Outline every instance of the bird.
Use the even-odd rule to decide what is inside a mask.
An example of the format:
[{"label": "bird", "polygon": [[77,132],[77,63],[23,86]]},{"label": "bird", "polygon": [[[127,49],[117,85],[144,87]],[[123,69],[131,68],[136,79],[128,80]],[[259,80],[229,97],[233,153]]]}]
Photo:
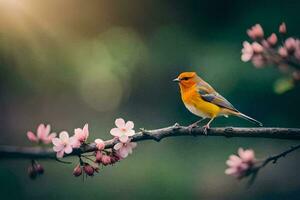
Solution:
[{"label": "bird", "polygon": [[190,130],[196,126],[205,119],[210,119],[207,124],[203,126],[205,135],[207,131],[210,127],[211,122],[217,117],[223,116],[225,117],[232,116],[236,116],[247,120],[259,126],[263,126],[262,123],[244,114],[239,111],[226,99],[222,96],[210,85],[198,76],[196,72],[182,72],[178,77],[173,80],[174,82],[178,83],[180,88],[181,98],[186,108],[192,113],[197,116],[202,118],[189,126]]}]

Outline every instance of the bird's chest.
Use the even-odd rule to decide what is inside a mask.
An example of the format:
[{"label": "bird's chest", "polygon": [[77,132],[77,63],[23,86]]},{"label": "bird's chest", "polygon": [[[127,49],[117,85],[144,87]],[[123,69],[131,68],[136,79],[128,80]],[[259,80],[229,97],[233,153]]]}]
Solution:
[{"label": "bird's chest", "polygon": [[207,112],[203,112],[203,111],[199,109],[194,105],[186,103],[184,103],[185,106],[189,111],[197,116],[204,118],[210,118],[210,116]]},{"label": "bird's chest", "polygon": [[205,118],[210,118],[216,116],[219,111],[219,107],[209,102],[203,100],[200,96],[198,92],[190,91],[185,93],[182,95],[182,99],[186,108],[192,113],[200,117]]}]

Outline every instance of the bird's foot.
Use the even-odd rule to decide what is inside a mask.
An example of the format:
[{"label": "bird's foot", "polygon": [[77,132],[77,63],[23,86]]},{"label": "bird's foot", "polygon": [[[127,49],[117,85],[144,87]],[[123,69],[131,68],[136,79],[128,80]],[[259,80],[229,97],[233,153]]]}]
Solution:
[{"label": "bird's foot", "polygon": [[192,124],[187,127],[190,134],[192,134],[192,129],[198,127],[197,123],[194,123]]},{"label": "bird's foot", "polygon": [[211,127],[209,125],[205,125],[201,128],[203,128],[204,135],[208,135],[207,132],[208,134],[208,129]]}]

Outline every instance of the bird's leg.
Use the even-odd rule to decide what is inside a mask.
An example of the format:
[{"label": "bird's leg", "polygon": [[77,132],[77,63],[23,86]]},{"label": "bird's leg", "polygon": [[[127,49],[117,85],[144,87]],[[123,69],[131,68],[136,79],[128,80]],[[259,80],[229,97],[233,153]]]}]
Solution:
[{"label": "bird's leg", "polygon": [[199,120],[188,126],[188,129],[191,134],[192,129],[198,126],[198,122],[199,123],[207,118],[203,118]]},{"label": "bird's leg", "polygon": [[206,134],[207,136],[207,129],[211,128],[210,127],[210,123],[215,119],[213,118],[211,118],[207,124],[203,126],[205,136]]}]

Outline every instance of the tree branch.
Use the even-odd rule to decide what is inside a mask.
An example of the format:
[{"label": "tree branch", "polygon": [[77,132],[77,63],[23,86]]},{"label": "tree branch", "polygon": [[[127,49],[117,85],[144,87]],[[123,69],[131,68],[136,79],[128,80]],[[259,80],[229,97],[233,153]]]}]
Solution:
[{"label": "tree branch", "polygon": [[[207,136],[239,137],[273,138],[278,139],[300,140],[300,129],[292,128],[242,128],[226,127],[224,128],[212,128],[207,130]],[[199,127],[194,128],[190,131],[189,127],[181,126],[177,124],[169,127],[158,129],[153,130],[149,130],[141,129],[141,131],[136,133],[132,138],[132,141],[137,142],[145,140],[154,140],[158,142],[162,139],[167,137],[180,136],[201,136],[205,135],[204,129]],[[55,152],[50,148],[32,147],[28,147],[8,146],[2,145],[4,146],[0,146],[0,158],[19,158],[42,159],[56,159]],[[78,149],[74,149],[72,153],[64,156],[80,155],[84,153],[92,152],[96,150],[95,142],[90,144],[87,144]],[[105,141],[105,149],[112,148],[117,142],[115,139]]]}]

